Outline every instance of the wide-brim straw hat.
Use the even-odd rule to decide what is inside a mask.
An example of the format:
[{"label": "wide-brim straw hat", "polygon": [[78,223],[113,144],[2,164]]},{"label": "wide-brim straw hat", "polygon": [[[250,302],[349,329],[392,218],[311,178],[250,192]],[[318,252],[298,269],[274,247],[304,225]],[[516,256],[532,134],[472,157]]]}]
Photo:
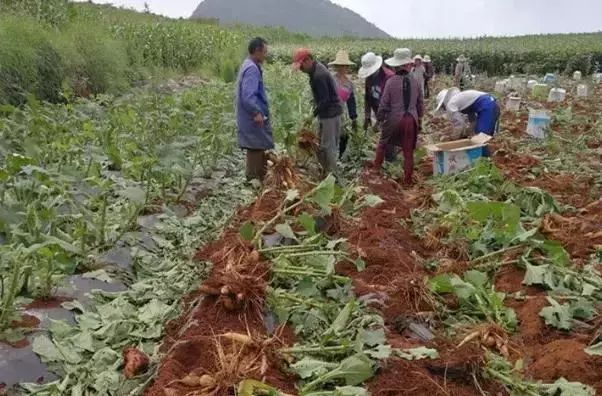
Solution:
[{"label": "wide-brim straw hat", "polygon": [[337,52],[335,60],[329,63],[328,65],[331,66],[353,66],[356,64],[350,60],[348,52],[343,50],[341,50]]},{"label": "wide-brim straw hat", "polygon": [[414,61],[418,60],[423,61],[424,61],[424,60],[421,55],[417,54],[419,55],[414,56]]},{"label": "wide-brim straw hat", "polygon": [[394,56],[386,60],[385,63],[389,66],[394,67],[398,67],[413,63],[415,63],[411,56],[411,50],[407,48],[399,48],[394,51]]},{"label": "wide-brim straw hat", "polygon": [[364,79],[372,75],[378,71],[382,67],[383,61],[382,56],[378,56],[371,52],[369,52],[362,57],[361,62],[361,67],[358,72],[358,77]]},{"label": "wide-brim straw hat", "polygon": [[428,63],[432,62],[431,61],[431,59],[429,55],[425,55],[423,61],[423,62]]},{"label": "wide-brim straw hat", "polygon": [[443,105],[448,103],[451,99],[453,97],[462,91],[455,87],[451,88],[442,90],[437,96],[437,105],[435,111],[436,111],[440,110]]},{"label": "wide-brim straw hat", "polygon": [[457,59],[456,58],[457,62],[466,62],[468,60],[465,55],[460,55]]}]

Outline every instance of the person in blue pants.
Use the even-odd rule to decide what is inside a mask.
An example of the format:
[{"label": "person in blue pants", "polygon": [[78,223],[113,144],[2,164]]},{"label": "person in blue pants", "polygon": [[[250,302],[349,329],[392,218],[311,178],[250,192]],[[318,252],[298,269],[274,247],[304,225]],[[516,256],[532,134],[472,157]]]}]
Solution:
[{"label": "person in blue pants", "polygon": [[[459,114],[467,115],[471,123],[474,124],[474,133],[477,134],[483,133],[493,137],[495,133],[499,130],[500,107],[496,99],[493,95],[483,92],[475,90],[460,91],[457,87],[441,91],[437,97],[437,106],[436,110],[446,110],[451,116],[452,120]],[[491,154],[487,146],[484,150],[484,156],[489,157]]]}]

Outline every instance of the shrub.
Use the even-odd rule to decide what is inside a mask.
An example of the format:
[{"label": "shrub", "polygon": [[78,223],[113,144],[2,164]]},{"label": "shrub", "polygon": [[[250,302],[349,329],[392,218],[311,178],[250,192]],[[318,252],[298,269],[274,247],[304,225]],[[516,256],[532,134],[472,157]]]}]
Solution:
[{"label": "shrub", "polygon": [[107,92],[116,92],[127,87],[128,83],[127,75],[128,69],[127,53],[122,43],[112,38],[110,32],[100,27],[87,24],[72,24],[65,28],[61,34],[55,36],[54,41],[62,56],[68,78],[69,85],[77,95],[86,97],[92,94]]},{"label": "shrub", "polygon": [[60,93],[62,82],[64,78],[64,71],[61,57],[48,39],[48,32],[41,26],[34,21],[26,18],[4,17],[0,19],[0,102],[18,106],[24,104],[28,95],[33,94],[41,100],[56,102],[60,99]]}]

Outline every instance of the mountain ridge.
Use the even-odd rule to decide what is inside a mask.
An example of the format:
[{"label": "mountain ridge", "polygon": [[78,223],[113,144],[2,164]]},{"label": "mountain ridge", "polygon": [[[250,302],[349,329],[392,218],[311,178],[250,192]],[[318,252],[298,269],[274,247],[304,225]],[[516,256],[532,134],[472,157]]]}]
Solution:
[{"label": "mountain ridge", "polygon": [[326,0],[204,0],[198,6],[191,16],[192,19],[203,18],[217,19],[222,24],[246,24],[258,26],[280,26],[292,32],[303,33],[316,37],[324,36],[339,37],[346,36],[368,38],[390,38],[391,36],[355,12]]}]

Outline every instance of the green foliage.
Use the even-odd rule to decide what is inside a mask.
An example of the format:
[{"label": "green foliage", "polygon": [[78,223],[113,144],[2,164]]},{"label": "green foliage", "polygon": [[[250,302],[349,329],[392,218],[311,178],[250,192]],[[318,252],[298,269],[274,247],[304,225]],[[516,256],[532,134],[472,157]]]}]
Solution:
[{"label": "green foliage", "polygon": [[[330,39],[327,45],[318,40],[309,40],[304,44],[314,49],[319,60],[326,61],[333,60],[338,49],[344,48],[349,51],[351,59],[359,66],[362,55],[369,51],[373,51],[386,57],[391,56],[394,48],[405,47],[411,48],[415,53],[429,54],[437,71],[441,73],[452,73],[458,55],[463,53],[470,58],[472,71],[478,73],[486,73],[491,76],[522,73],[533,74],[543,74],[547,72],[556,72],[571,73],[576,70],[589,74],[594,72],[596,62],[602,62],[601,33],[584,33],[586,34],[556,35],[539,35],[501,38],[491,37],[484,37],[472,39],[416,39],[392,40]],[[299,42],[292,40],[276,46],[273,57],[282,61],[290,61],[294,48]]]},{"label": "green foliage", "polygon": [[591,387],[578,382],[570,382],[563,378],[559,379],[553,383],[539,383],[525,379],[522,372],[523,360],[518,360],[514,366],[502,357],[490,353],[487,357],[487,366],[485,370],[486,377],[499,381],[511,395],[538,396],[593,396],[596,394],[595,390]]},{"label": "green foliage", "polygon": [[26,102],[29,95],[33,94],[40,99],[55,102],[59,100],[61,88],[64,76],[64,72],[60,55],[52,45],[49,39],[50,35],[44,28],[29,18],[0,17],[0,104],[21,105]]},{"label": "green foliage", "polygon": [[460,313],[470,316],[474,316],[486,320],[495,322],[509,331],[514,331],[518,323],[516,313],[510,308],[504,306],[505,293],[496,292],[493,286],[489,284],[489,278],[486,273],[472,270],[466,272],[463,279],[456,275],[444,274],[436,276],[429,281],[429,287],[434,293],[441,294],[454,293],[460,302]]},{"label": "green foliage", "polygon": [[70,87],[78,96],[87,96],[91,94],[106,93],[118,93],[129,85],[128,70],[127,54],[123,43],[113,38],[108,30],[103,26],[78,23],[74,23],[66,27],[61,34],[55,37],[55,43],[61,54]]}]

